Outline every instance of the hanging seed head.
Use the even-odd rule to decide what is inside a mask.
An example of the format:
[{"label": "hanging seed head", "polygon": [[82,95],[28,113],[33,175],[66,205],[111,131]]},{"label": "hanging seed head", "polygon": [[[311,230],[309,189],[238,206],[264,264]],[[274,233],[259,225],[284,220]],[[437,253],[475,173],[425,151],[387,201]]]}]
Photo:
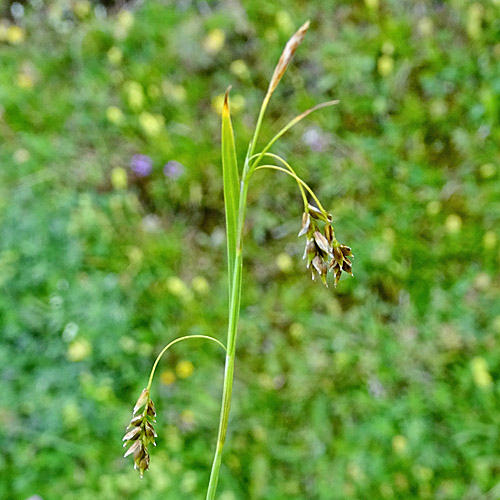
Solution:
[{"label": "hanging seed head", "polygon": [[133,415],[123,439],[124,443],[124,447],[131,445],[123,456],[133,455],[134,459],[134,468],[139,470],[142,479],[145,470],[149,468],[150,457],[147,448],[150,443],[156,446],[155,439],[157,435],[152,424],[156,423],[156,412],[154,404],[150,397],[148,389],[144,389],[138,399],[133,410]]},{"label": "hanging seed head", "polygon": [[[351,248],[345,245],[340,244],[335,237],[334,229],[331,223],[332,219],[331,214],[324,213],[316,207],[309,205],[308,211],[303,213],[302,220],[302,224],[299,236],[306,235],[307,239],[303,258],[307,260],[307,268],[311,270],[313,280],[315,280],[316,276],[320,276],[324,284],[328,286],[326,280],[329,269],[334,276],[334,285],[336,286],[341,276],[343,271],[352,276],[352,262],[348,257],[352,256]],[[323,232],[321,230],[317,221],[321,221],[325,223]]]}]

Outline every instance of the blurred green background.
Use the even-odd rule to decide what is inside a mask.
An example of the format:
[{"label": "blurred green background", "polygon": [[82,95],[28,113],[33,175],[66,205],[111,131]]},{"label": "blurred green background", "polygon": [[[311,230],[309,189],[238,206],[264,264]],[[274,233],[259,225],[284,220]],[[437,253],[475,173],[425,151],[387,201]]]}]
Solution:
[{"label": "blurred green background", "polygon": [[153,392],[158,411],[158,447],[152,451],[151,469],[142,481],[122,454],[121,438],[156,353],[177,335],[203,334],[225,339],[227,299],[226,258],[219,144],[221,95],[232,84],[232,110],[239,154],[243,156],[272,70],[289,35],[308,18],[312,26],[272,101],[262,135],[265,139],[296,114],[321,101],[338,97],[342,102],[303,121],[276,148],[314,188],[333,215],[338,239],[353,247],[355,279],[344,276],[336,290],[311,281],[302,261],[303,240],[298,240],[302,200],[292,179],[272,173],[256,173],[248,212],[244,289],[233,407],[219,490],[220,500],[259,499],[500,499],[500,278],[499,274],[500,198],[500,1],[382,1],[150,0],[136,3],[41,0],[2,2],[0,26],[0,498],[5,499],[157,499],[204,498],[217,430],[224,356],[215,345],[194,341],[177,345],[161,363]]}]

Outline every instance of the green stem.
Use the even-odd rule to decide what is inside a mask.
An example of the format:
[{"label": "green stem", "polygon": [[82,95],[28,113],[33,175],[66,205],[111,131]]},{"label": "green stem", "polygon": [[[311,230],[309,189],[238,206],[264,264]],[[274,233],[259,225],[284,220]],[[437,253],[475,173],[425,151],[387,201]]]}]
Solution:
[{"label": "green stem", "polygon": [[243,234],[249,178],[249,165],[247,160],[245,162],[240,192],[238,215],[238,230],[236,254],[232,282],[230,302],[228,331],[227,348],[221,409],[217,441],[206,498],[206,500],[214,500],[221,466],[222,454],[227,432],[230,411],[234,374],[234,370],[236,343],[241,297],[242,269],[243,245]]},{"label": "green stem", "polygon": [[219,345],[227,352],[226,347],[218,340],[212,337],[203,335],[191,335],[187,336],[180,337],[167,344],[158,355],[152,368],[148,382],[147,389],[149,390],[151,387],[155,372],[158,364],[162,357],[169,348],[175,344],[182,341],[193,338],[201,338],[213,341]]},{"label": "green stem", "polygon": [[249,152],[248,150],[246,162],[252,155],[255,149],[255,147],[261,128],[264,115],[268,104],[272,94],[268,90],[262,103],[254,132],[254,134],[250,143]]},{"label": "green stem", "polygon": [[238,217],[236,253],[233,269],[233,275],[230,285],[229,322],[228,327],[227,348],[221,409],[217,441],[206,498],[206,500],[215,500],[216,491],[222,459],[222,453],[226,437],[232,396],[236,343],[241,297],[243,245],[243,233],[249,180],[251,175],[250,168],[250,158],[253,154],[260,132],[264,115],[272,93],[268,91],[265,96],[261,106],[253,136],[248,148],[243,168],[238,209]]}]

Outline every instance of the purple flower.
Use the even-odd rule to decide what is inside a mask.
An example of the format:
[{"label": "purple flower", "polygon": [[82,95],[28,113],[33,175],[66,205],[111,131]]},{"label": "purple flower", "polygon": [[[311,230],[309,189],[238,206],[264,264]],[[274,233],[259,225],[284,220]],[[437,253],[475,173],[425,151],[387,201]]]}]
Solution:
[{"label": "purple flower", "polygon": [[180,163],[174,160],[170,161],[168,161],[164,166],[163,171],[165,176],[175,180],[179,178],[184,173],[185,167]]},{"label": "purple flower", "polygon": [[151,158],[147,155],[136,154],[132,158],[130,165],[131,170],[139,177],[147,177],[152,171],[152,165],[153,163]]}]

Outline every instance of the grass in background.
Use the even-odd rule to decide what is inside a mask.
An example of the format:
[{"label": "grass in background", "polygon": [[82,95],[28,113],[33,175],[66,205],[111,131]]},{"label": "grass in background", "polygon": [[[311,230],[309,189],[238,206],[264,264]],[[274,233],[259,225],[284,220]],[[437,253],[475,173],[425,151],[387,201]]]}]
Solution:
[{"label": "grass in background", "polygon": [[235,377],[234,426],[220,480],[220,499],[349,498],[495,498],[500,454],[498,446],[499,306],[499,85],[498,6],[493,2],[436,3],[360,2],[269,3],[258,0],[227,10],[219,3],[151,1],[134,11],[111,11],[108,17],[85,2],[76,2],[70,11],[60,2],[46,2],[42,9],[27,6],[15,26],[4,17],[0,25],[0,230],[1,422],[0,497],[24,499],[36,493],[45,498],[132,498],[145,488],[144,499],[203,497],[219,401],[220,371],[210,347],[180,346],[160,369],[160,395],[154,400],[164,423],[151,473],[141,483],[120,456],[120,436],[129,416],[129,395],[141,390],[137,373],[145,373],[162,344],[182,333],[224,337],[227,301],[220,160],[216,145],[225,85],[233,81],[232,111],[241,153],[250,138],[254,109],[264,95],[272,65],[292,29],[310,17],[313,28],[275,100],[288,103],[289,117],[271,103],[264,135],[320,100],[341,99],[335,113],[316,115],[306,127],[293,131],[278,148],[309,181],[336,219],[345,220],[343,235],[356,249],[356,279],[341,280],[336,293],[306,284],[296,226],[301,203],[292,180],[270,176],[251,195],[246,240],[250,279],[242,298],[240,361]]}]

